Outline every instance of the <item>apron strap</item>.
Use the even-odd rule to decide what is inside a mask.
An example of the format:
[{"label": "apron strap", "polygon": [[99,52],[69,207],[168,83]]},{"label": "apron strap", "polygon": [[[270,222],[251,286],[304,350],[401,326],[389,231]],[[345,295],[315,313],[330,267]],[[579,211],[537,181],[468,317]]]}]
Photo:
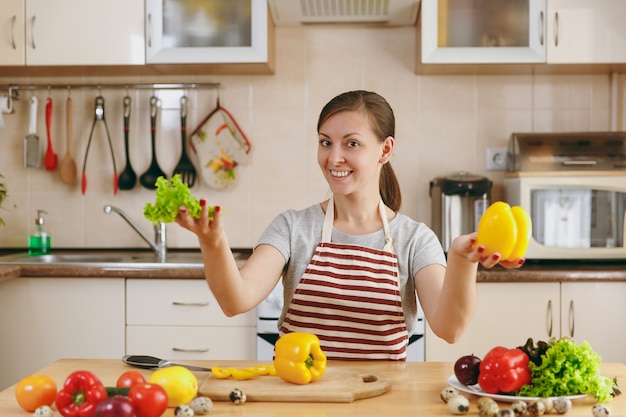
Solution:
[{"label": "apron strap", "polygon": [[[324,220],[322,234],[322,243],[330,243],[331,239],[334,219],[334,200],[332,195],[329,200]],[[388,252],[395,253],[387,216],[384,203],[383,203],[382,198],[379,203],[379,212],[383,224],[383,228],[385,235],[385,243],[384,250]]]}]

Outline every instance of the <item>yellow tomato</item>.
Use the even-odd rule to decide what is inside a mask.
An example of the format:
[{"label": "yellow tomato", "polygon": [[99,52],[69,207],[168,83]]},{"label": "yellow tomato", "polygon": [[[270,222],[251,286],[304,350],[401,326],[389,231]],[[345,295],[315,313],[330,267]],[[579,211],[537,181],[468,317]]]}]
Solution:
[{"label": "yellow tomato", "polygon": [[517,239],[514,247],[510,255],[510,256],[505,259],[511,261],[524,257],[527,249],[532,232],[532,221],[530,216],[526,210],[519,206],[515,206],[510,209],[516,222],[517,232]]},{"label": "yellow tomato", "polygon": [[55,400],[57,393],[57,388],[55,380],[52,377],[44,375],[31,375],[20,380],[16,385],[15,392],[16,399],[21,408],[29,412],[33,412],[39,407],[45,405],[50,406]]},{"label": "yellow tomato", "polygon": [[194,374],[186,368],[181,366],[170,366],[165,368],[159,369],[152,373],[148,380],[149,383],[160,385],[166,392],[168,396],[168,407],[175,407],[190,402],[196,395],[198,391],[198,382]]}]

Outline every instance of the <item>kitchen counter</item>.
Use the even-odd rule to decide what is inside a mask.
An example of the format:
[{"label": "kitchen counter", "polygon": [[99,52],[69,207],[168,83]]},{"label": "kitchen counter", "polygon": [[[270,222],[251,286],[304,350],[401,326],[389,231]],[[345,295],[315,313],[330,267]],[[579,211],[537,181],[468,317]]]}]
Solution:
[{"label": "kitchen counter", "polygon": [[[348,366],[386,375],[393,379],[391,391],[377,397],[359,400],[349,403],[309,403],[269,402],[250,402],[240,405],[235,405],[228,402],[214,402],[214,408],[209,415],[219,415],[267,417],[285,416],[296,417],[327,417],[353,415],[366,416],[381,416],[392,415],[397,417],[430,416],[448,416],[452,415],[440,398],[440,392],[447,384],[448,377],[452,374],[453,364],[440,362],[425,363],[411,362],[396,363],[390,362],[332,362],[329,366]],[[61,359],[42,369],[37,373],[52,376],[60,387],[68,374],[79,369],[89,370],[96,374],[106,386],[113,386],[118,376],[126,370],[135,369],[123,364],[121,360],[73,359]],[[0,393],[0,415],[4,417],[24,417],[32,415],[20,409],[15,400],[13,386]],[[604,375],[616,377],[620,386],[626,385],[626,364],[603,364],[601,370]],[[587,417],[594,402],[591,397],[575,401],[573,408],[566,416],[570,417]],[[619,396],[606,403],[614,416],[626,416],[626,396]],[[189,361],[185,363],[203,366],[247,366],[257,362],[235,362]],[[476,401],[479,397],[471,395],[470,415],[477,415]],[[200,386],[205,379],[208,373],[196,372]],[[163,416],[169,417],[175,416],[171,407]],[[241,381],[240,389],[245,392],[245,381]],[[152,371],[138,370],[147,376]],[[505,407],[507,403],[500,403],[500,407]]]},{"label": "kitchen counter", "polygon": [[11,279],[19,277],[21,273],[21,270],[19,266],[4,266],[0,267],[0,282]]},{"label": "kitchen counter", "polygon": [[519,269],[507,269],[500,266],[496,266],[488,270],[480,267],[478,272],[477,279],[480,282],[545,282],[556,281],[560,282],[577,281],[626,281],[626,261],[619,261],[611,262],[605,261],[591,262],[579,261],[574,260],[572,261],[529,261]]},{"label": "kitchen counter", "polygon": [[[199,250],[172,251],[173,254],[181,254],[185,256],[196,256],[198,260],[174,266],[167,263],[122,263],[110,262],[102,263],[56,264],[22,261],[13,259],[8,263],[5,257],[0,257],[0,281],[21,276],[28,277],[69,277],[86,278],[90,277],[164,278],[204,279],[205,276]],[[477,282],[529,282],[606,281],[626,281],[626,261],[572,261],[529,261],[519,269],[508,269],[498,266],[491,269],[478,268]],[[242,265],[251,253],[251,249],[233,249],[238,265]],[[51,253],[63,253],[62,249]]]}]

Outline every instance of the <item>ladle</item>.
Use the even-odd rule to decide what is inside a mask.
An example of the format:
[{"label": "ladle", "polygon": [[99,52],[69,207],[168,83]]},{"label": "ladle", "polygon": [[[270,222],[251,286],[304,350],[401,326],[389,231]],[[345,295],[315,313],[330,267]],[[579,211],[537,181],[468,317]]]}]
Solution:
[{"label": "ladle", "polygon": [[72,152],[72,102],[71,97],[68,97],[66,103],[66,139],[67,137],[66,153],[61,162],[60,169],[60,175],[62,179],[66,184],[71,185],[75,184],[77,176],[77,167],[75,159]]},{"label": "ladle", "polygon": [[157,103],[158,99],[154,95],[150,99],[150,112],[151,134],[152,160],[148,169],[140,178],[140,182],[145,188],[152,189],[157,189],[155,184],[158,177],[162,176],[166,179],[166,175],[159,166],[156,157],[156,130],[157,108]]},{"label": "ladle", "polygon": [[118,179],[118,185],[121,190],[129,190],[135,187],[137,176],[132,167],[130,159],[129,146],[129,123],[131,107],[131,100],[129,96],[123,98],[124,112],[124,137],[125,143],[126,165],[124,169],[121,173]]}]

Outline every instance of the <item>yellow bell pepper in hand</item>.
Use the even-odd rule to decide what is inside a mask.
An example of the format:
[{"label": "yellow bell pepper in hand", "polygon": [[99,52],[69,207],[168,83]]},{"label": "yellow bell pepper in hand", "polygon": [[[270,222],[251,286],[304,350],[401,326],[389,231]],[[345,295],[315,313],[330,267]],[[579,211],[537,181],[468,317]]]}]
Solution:
[{"label": "yellow bell pepper in hand", "polygon": [[275,354],[274,365],[277,375],[282,379],[288,382],[301,385],[316,381],[322,377],[326,369],[326,356],[321,348],[319,338],[314,334],[298,332],[292,332],[284,335],[279,338],[275,346]]},{"label": "yellow bell pepper in hand", "polygon": [[489,206],[481,217],[479,221],[476,239],[476,245],[484,245],[488,254],[495,252],[501,253],[501,260],[514,261],[524,256],[530,240],[532,229],[532,221],[529,214],[520,206],[511,207],[506,202],[498,201]]}]

